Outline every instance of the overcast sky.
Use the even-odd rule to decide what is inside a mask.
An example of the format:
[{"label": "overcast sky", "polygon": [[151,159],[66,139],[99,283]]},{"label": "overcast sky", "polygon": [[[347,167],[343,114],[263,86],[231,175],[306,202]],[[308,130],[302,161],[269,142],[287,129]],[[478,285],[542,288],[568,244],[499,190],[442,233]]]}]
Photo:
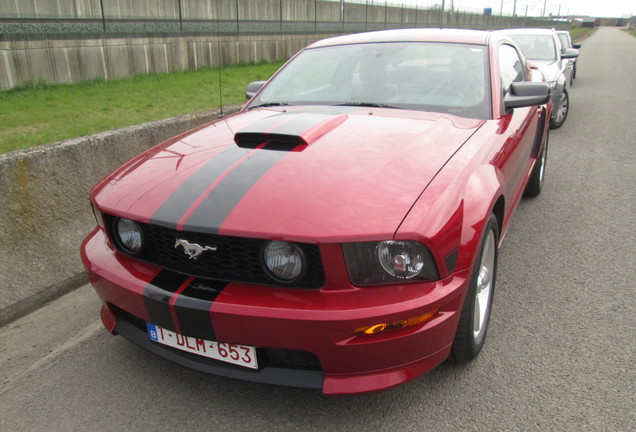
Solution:
[{"label": "overcast sky", "polygon": [[[445,0],[445,10],[450,9],[451,1],[456,8],[475,12],[481,11],[485,8],[492,8],[493,14],[499,15],[503,4],[503,13],[511,16],[516,2],[516,11],[517,15],[523,15],[527,12],[529,16],[542,16],[545,5],[545,15],[584,15],[596,17],[628,17],[636,15],[636,0],[515,0],[470,0]],[[360,3],[365,3],[378,5],[391,4],[402,4],[407,7],[427,8],[436,5],[441,5],[442,0],[351,0]]]},{"label": "overcast sky", "polygon": [[[556,16],[559,12],[564,15],[586,15],[598,17],[622,17],[636,15],[636,0],[516,0],[516,13],[520,15],[525,14],[527,5],[528,15],[541,16],[545,3],[546,15],[552,14]],[[515,2],[514,0],[474,0],[452,0],[456,6],[473,10],[480,10],[486,7],[492,8],[494,14],[499,14],[503,2],[503,8],[504,14],[512,14]],[[449,7],[451,0],[445,0],[447,7]],[[441,0],[437,0],[440,4]]]}]

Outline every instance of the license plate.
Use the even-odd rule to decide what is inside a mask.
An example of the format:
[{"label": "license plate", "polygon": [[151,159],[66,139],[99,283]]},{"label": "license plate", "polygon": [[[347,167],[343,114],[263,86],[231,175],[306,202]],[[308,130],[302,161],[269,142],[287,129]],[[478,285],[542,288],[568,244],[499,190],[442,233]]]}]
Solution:
[{"label": "license plate", "polygon": [[159,343],[184,351],[221,361],[253,369],[258,369],[256,354],[256,350],[254,347],[235,344],[223,343],[186,336],[165,329],[151,323],[147,323],[148,332],[150,339]]}]

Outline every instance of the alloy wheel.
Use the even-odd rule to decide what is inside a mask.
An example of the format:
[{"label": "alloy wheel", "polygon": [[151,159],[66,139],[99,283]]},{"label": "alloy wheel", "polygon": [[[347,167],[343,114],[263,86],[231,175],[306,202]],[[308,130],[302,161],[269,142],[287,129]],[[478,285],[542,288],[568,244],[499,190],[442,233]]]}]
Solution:
[{"label": "alloy wheel", "polygon": [[490,301],[492,295],[494,279],[496,251],[495,234],[491,228],[487,233],[487,237],[485,242],[479,267],[475,295],[472,331],[475,343],[480,344],[485,334],[489,315]]}]

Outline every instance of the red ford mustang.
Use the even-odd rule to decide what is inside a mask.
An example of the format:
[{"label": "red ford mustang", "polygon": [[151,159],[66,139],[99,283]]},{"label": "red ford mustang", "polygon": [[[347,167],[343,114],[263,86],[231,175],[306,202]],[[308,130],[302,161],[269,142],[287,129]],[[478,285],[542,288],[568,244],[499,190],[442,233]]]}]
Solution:
[{"label": "red ford mustang", "polygon": [[378,391],[402,384],[432,369],[448,358],[464,363],[477,356],[485,341],[496,279],[497,253],[511,216],[522,195],[537,196],[543,183],[551,108],[547,83],[531,82],[530,70],[515,43],[499,32],[444,30],[395,30],[345,36],[320,41],[299,52],[268,82],[250,84],[251,101],[238,113],[171,139],[136,157],[99,183],[90,193],[98,225],[82,245],[82,257],[92,283],[103,303],[101,317],[107,329],[154,353],[196,370],[257,382],[321,389],[325,394],[348,394]]}]

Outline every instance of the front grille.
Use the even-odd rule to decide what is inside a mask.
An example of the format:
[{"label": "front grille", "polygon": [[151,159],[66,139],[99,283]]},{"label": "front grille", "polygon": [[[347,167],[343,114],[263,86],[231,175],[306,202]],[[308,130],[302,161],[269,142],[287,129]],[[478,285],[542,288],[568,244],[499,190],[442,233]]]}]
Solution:
[{"label": "front grille", "polygon": [[[143,231],[145,246],[141,254],[134,256],[138,259],[177,272],[197,277],[218,280],[311,289],[318,289],[324,285],[324,275],[318,245],[298,243],[304,253],[307,261],[307,271],[303,279],[296,282],[291,286],[272,279],[261,266],[260,259],[261,247],[267,240],[226,236],[202,233],[178,231],[174,229],[143,223],[139,223]],[[190,259],[181,247],[175,249],[175,242],[177,238],[201,245],[213,245],[217,247],[216,251],[205,252],[196,259]],[[112,231],[112,217],[106,216],[110,237],[114,238]],[[127,254],[114,242],[121,253]]]}]

